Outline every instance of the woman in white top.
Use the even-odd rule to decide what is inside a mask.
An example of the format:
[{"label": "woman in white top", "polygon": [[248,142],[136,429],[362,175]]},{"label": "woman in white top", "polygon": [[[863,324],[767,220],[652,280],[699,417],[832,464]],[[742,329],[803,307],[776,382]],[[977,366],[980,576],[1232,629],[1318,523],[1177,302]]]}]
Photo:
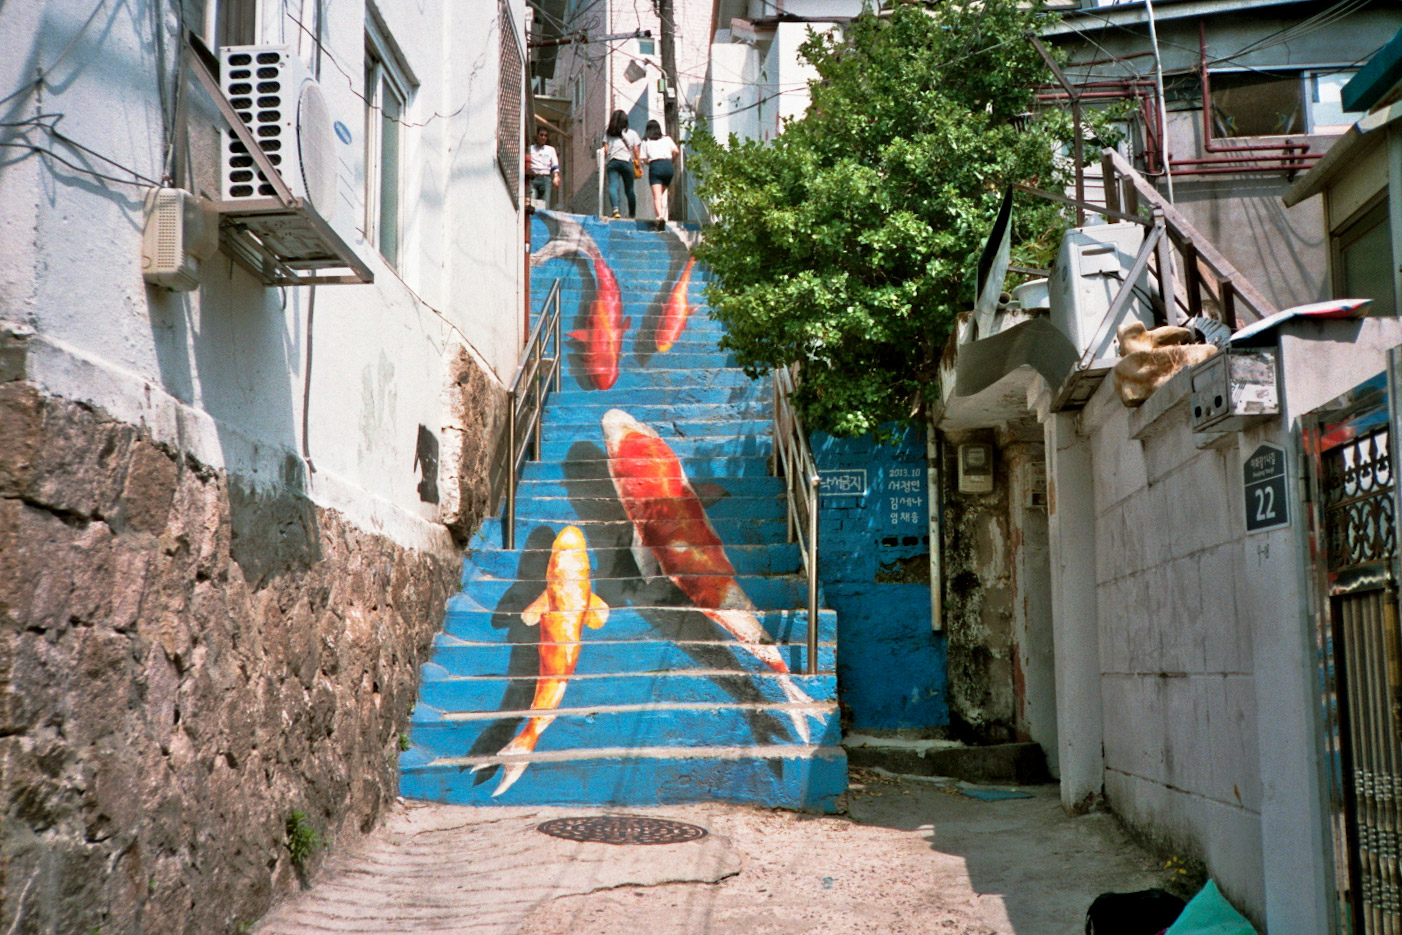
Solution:
[{"label": "woman in white top", "polygon": [[620,217],[620,203],[625,194],[628,207],[628,217],[636,217],[636,198],[634,190],[634,179],[633,160],[636,156],[641,141],[637,134],[629,128],[626,112],[616,109],[610,118],[603,143],[605,153],[608,196],[613,218]]},{"label": "woman in white top", "polygon": [[650,184],[656,216],[660,225],[665,225],[668,215],[668,189],[674,177],[674,160],[680,149],[670,136],[664,135],[657,120],[649,120],[646,126],[645,137],[639,148],[641,158],[648,166]]}]

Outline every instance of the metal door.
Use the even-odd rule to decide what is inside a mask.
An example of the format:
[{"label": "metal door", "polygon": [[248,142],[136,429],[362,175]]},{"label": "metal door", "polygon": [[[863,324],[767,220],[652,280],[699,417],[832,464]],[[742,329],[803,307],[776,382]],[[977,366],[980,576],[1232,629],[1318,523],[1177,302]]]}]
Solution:
[{"label": "metal door", "polygon": [[1402,876],[1399,872],[1399,842],[1402,838],[1402,660],[1397,619],[1397,491],[1391,454],[1396,425],[1388,374],[1381,374],[1303,418],[1301,438],[1310,490],[1310,526],[1321,697],[1324,718],[1338,916],[1341,931],[1361,935],[1402,935]]}]

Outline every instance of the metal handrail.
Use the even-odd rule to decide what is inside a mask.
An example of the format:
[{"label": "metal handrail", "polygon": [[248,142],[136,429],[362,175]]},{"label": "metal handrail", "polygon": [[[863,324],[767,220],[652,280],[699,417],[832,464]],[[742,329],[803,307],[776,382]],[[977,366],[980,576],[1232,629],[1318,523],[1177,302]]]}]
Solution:
[{"label": "metal handrail", "polygon": [[[550,392],[560,390],[562,352],[561,333],[561,280],[557,278],[553,283],[542,305],[542,311],[523,350],[515,377],[508,390],[507,405],[505,509],[503,519],[504,548],[514,550],[516,491],[522,460],[529,454],[530,460],[539,460],[541,451],[541,426],[544,406]],[[553,344],[551,356],[545,354],[548,343]]]},{"label": "metal handrail", "polygon": [[818,670],[818,557],[819,529],[818,512],[820,479],[802,422],[792,404],[797,365],[773,370],[775,471],[785,479],[787,539],[799,545],[807,577],[808,628],[807,637],[807,674],[816,674]]}]

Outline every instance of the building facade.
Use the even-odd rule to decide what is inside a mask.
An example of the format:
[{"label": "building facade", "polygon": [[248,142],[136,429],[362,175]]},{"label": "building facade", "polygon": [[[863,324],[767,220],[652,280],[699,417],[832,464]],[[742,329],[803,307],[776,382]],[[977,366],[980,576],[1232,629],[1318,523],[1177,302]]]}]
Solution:
[{"label": "building facade", "polygon": [[[4,685],[2,923],[17,930],[229,931],[252,922],[317,859],[287,849],[294,828],[328,841],[369,830],[395,793],[395,760],[423,658],[459,572],[456,544],[484,514],[498,424],[524,333],[521,159],[525,3],[344,4],[189,0],[182,4],[7,4],[0,16],[0,358],[0,568],[0,684]],[[297,197],[286,203],[228,128],[215,96],[221,91],[258,139],[286,132],[276,169]],[[241,91],[232,47],[271,56]],[[188,193],[174,218],[156,219],[154,190]],[[183,270],[159,286],[142,275],[173,259]],[[156,223],[177,238],[168,257],[152,245]],[[292,111],[277,84],[296,82],[301,96]]]}]

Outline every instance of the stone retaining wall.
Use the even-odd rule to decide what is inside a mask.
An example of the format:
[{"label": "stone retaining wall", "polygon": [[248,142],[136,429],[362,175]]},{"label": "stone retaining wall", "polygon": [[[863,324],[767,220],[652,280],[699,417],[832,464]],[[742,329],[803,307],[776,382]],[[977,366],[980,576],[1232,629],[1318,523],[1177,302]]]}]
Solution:
[{"label": "stone retaining wall", "polygon": [[43,397],[25,382],[0,383],[0,825],[0,931],[220,933],[246,930],[300,875],[285,846],[287,818],[298,810],[327,841],[369,830],[396,793],[396,755],[417,688],[417,673],[460,572],[452,556],[417,553],[359,529],[295,492],[300,462],[290,462],[286,487],[263,492],[155,443],[138,429],[76,403]]}]

